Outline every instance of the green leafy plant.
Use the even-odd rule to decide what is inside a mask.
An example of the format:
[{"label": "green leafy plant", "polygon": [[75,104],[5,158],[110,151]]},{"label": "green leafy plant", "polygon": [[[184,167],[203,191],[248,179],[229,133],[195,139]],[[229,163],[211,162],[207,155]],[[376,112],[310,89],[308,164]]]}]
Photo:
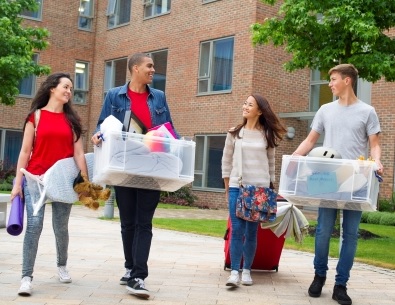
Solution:
[{"label": "green leafy plant", "polygon": [[160,202],[164,203],[168,203],[186,206],[191,206],[197,200],[197,196],[193,194],[192,190],[191,190],[190,186],[186,186],[182,187],[178,190],[174,192],[161,192]]}]

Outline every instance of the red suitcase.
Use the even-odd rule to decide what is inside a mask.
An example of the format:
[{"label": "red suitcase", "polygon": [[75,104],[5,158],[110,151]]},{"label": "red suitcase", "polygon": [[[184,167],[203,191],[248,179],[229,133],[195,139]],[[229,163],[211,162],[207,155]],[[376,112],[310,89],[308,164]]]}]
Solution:
[{"label": "red suitcase", "polygon": [[[285,232],[282,236],[278,237],[269,229],[262,229],[260,225],[258,225],[257,243],[257,247],[255,257],[251,269],[259,270],[263,270],[278,271],[279,262],[285,240]],[[225,251],[225,257],[224,270],[231,268],[230,252],[231,226],[231,222],[229,217],[228,221],[227,228],[224,238],[225,242],[224,253]]]}]

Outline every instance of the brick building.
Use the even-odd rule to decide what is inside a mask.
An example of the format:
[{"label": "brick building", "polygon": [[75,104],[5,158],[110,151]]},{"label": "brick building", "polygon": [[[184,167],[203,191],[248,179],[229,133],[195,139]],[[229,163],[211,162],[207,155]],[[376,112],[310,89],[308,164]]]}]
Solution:
[{"label": "brick building", "polygon": [[[278,182],[282,155],[291,153],[307,135],[312,117],[320,105],[333,99],[323,75],[316,71],[302,70],[291,74],[284,71],[282,66],[289,56],[280,49],[269,46],[252,47],[249,27],[253,23],[274,15],[279,8],[265,5],[258,0],[241,1],[237,0],[140,0],[136,1],[126,0],[67,0],[61,1],[37,0],[42,8],[37,13],[25,12],[26,24],[48,28],[51,34],[49,48],[34,57],[39,63],[51,66],[52,72],[61,71],[68,72],[75,76],[75,107],[81,116],[87,132],[84,140],[86,151],[92,150],[89,140],[95,127],[105,93],[109,88],[123,84],[128,80],[127,61],[131,54],[138,52],[152,53],[156,71],[153,86],[166,92],[175,126],[181,135],[195,138],[196,144],[195,180],[192,187],[198,198],[198,205],[224,208],[226,204],[220,170],[223,145],[228,128],[241,122],[241,105],[250,93],[258,92],[266,96],[287,127],[292,127],[296,131],[294,137],[285,139],[277,149],[276,176]],[[361,99],[375,107],[380,119],[382,130],[381,144],[383,152],[382,161],[385,167],[384,181],[381,185],[380,198],[390,198],[394,188],[394,122],[395,114],[391,109],[391,104],[395,99],[395,84],[381,81],[371,84],[360,80],[358,84],[358,94]],[[31,77],[21,82],[21,93],[14,107],[0,105],[0,159],[16,162],[22,137],[21,131],[34,91],[42,79]]]}]

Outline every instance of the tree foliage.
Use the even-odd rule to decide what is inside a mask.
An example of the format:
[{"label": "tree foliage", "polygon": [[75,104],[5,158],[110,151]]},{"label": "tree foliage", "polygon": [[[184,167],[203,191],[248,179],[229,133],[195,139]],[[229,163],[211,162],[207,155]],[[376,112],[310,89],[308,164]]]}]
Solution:
[{"label": "tree foliage", "polygon": [[15,104],[15,98],[19,93],[18,86],[20,81],[24,78],[30,75],[39,75],[48,74],[50,71],[49,67],[36,64],[33,60],[33,56],[35,51],[46,49],[48,45],[47,38],[50,34],[45,28],[31,27],[22,27],[23,18],[20,17],[20,13],[24,10],[35,11],[39,8],[35,0],[0,0],[0,98],[0,102],[7,105],[11,105]]},{"label": "tree foliage", "polygon": [[[387,0],[283,0],[277,16],[267,19],[262,23],[256,23],[251,26],[252,32],[252,40],[254,45],[272,43],[276,46],[284,46],[286,52],[290,53],[293,58],[284,64],[287,71],[292,71],[305,68],[318,69],[322,71],[327,71],[337,63],[352,63],[357,67],[360,77],[373,82],[385,77],[386,81],[395,81],[395,39],[390,35],[390,31],[395,25],[395,0]],[[277,4],[278,0],[260,0],[271,5]],[[395,35],[394,30],[391,35]]]}]

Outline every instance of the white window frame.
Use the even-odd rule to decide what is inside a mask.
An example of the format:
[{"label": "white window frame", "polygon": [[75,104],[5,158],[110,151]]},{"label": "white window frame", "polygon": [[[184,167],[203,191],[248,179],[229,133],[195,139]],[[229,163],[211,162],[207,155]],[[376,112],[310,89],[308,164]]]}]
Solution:
[{"label": "white window frame", "polygon": [[37,0],[35,1],[39,4],[39,8],[38,10],[34,12],[26,10],[20,13],[20,16],[27,19],[40,20],[40,21],[42,20],[43,2],[45,0]]},{"label": "white window frame", "polygon": [[[79,13],[78,24],[78,28],[82,30],[86,30],[88,31],[92,30],[93,21],[94,17],[94,4],[95,6],[94,0],[80,0]],[[86,21],[87,26],[81,26],[83,23],[83,21]]]},{"label": "white window frame", "polygon": [[[73,99],[73,103],[78,104],[87,104],[88,100],[89,84],[89,63],[84,61],[76,61],[75,66],[75,73],[74,82],[73,95],[74,95]],[[83,82],[81,86],[79,84],[79,74],[83,74],[82,81]]]},{"label": "white window frame", "polygon": [[[197,84],[198,95],[217,94],[229,93],[232,91],[233,85],[234,57],[234,36],[217,39],[200,42],[199,66],[198,75],[198,86]],[[225,40],[229,40],[232,39],[232,58],[231,75],[227,75],[230,81],[230,88],[219,90],[214,90],[212,89],[215,76],[215,71],[214,48],[216,43]],[[209,58],[204,58],[204,54]]]},{"label": "white window frame", "polygon": [[[36,82],[37,78],[35,74],[31,74],[20,81],[18,86],[19,92],[18,96],[21,97],[31,98],[35,95],[36,91]],[[30,83],[31,91],[30,93],[22,92],[21,94],[21,90],[23,86],[23,83],[28,83],[28,86]],[[39,55],[36,53],[33,54],[33,58],[32,60],[37,64],[39,59]]]},{"label": "white window frame", "polygon": [[130,0],[108,0],[107,11],[106,9],[107,23],[107,27],[110,29],[118,27],[129,23],[131,18],[131,13],[129,10],[129,18],[127,21],[120,23],[120,15],[121,13],[124,9],[124,5],[121,4],[121,1],[129,1],[129,6],[131,10],[132,1]]},{"label": "white window frame", "polygon": [[171,0],[143,0],[144,14],[144,18],[146,19],[151,18],[170,13],[171,7]]},{"label": "white window frame", "polygon": [[[218,147],[218,153],[221,157],[218,160],[219,164],[217,164],[219,171],[221,167],[221,162],[223,150],[226,138],[226,134],[201,134],[195,135],[196,149],[195,160],[194,181],[191,187],[195,190],[223,191],[224,189],[223,181],[222,176],[222,172],[219,173],[220,177],[219,176],[221,187],[216,188],[207,186],[209,177],[209,168],[210,163],[209,156],[209,137],[223,137],[223,146],[221,142],[221,147]],[[201,179],[195,179],[198,175]],[[198,181],[202,181],[200,185],[198,185]],[[211,168],[212,170],[212,163]]]}]

